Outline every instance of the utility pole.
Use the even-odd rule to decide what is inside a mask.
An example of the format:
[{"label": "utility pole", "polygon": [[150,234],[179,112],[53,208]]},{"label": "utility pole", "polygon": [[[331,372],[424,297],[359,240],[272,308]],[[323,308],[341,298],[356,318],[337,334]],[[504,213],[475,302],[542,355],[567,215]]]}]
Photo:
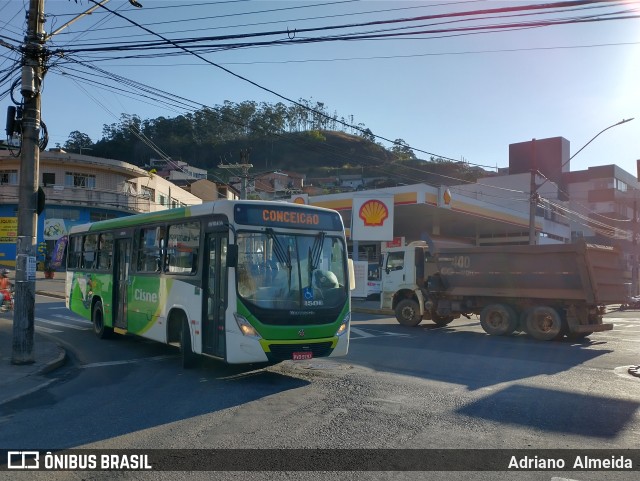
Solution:
[{"label": "utility pole", "polygon": [[34,362],[34,314],[35,302],[36,248],[39,163],[39,144],[41,124],[41,88],[44,72],[44,0],[30,0],[29,4],[28,23],[23,58],[21,91],[24,104],[22,119],[22,133],[18,217],[15,287],[15,301],[13,325],[12,364],[29,364]]},{"label": "utility pole", "polygon": [[230,169],[241,169],[242,172],[241,177],[241,188],[240,199],[245,200],[247,197],[247,190],[248,176],[249,169],[253,167],[253,164],[248,163],[248,159],[250,151],[248,149],[244,149],[240,152],[242,164],[219,164],[217,168]]},{"label": "utility pole", "polygon": [[639,261],[638,256],[638,239],[639,235],[638,228],[638,200],[636,197],[637,193],[634,191],[633,212],[632,237],[632,253],[631,257],[632,261],[632,289],[631,296],[638,296],[638,288],[639,278],[638,265]]},{"label": "utility pole", "polygon": [[538,198],[537,190],[539,186],[536,185],[537,162],[535,157],[536,153],[535,144],[535,139],[532,139],[532,152],[530,182],[530,201],[529,224],[529,245],[536,245],[535,217],[537,208]]}]

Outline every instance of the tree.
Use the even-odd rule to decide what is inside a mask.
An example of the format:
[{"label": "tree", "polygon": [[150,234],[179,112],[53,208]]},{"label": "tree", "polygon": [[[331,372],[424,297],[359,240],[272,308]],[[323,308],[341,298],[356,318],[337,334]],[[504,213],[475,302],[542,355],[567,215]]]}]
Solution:
[{"label": "tree", "polygon": [[372,142],[375,142],[375,136],[372,131],[368,128],[364,128],[364,124],[360,123],[359,122],[358,127],[361,128],[360,132],[360,136],[363,138]]},{"label": "tree", "polygon": [[416,155],[407,143],[402,139],[400,138],[395,140],[391,150],[397,156],[399,160],[416,160]]},{"label": "tree", "polygon": [[70,133],[67,141],[64,143],[63,148],[68,151],[81,152],[81,149],[90,149],[93,145],[91,138],[86,134],[76,130]]}]

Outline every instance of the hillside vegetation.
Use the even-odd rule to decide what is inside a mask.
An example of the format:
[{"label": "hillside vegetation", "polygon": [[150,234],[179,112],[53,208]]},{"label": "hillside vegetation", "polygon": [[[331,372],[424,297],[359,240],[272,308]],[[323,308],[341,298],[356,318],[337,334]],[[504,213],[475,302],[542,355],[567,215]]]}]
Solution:
[{"label": "hillside vegetation", "polygon": [[361,123],[355,126],[336,114],[329,115],[321,103],[304,108],[246,102],[235,104],[227,102],[222,106],[208,108],[173,118],[160,118],[143,120],[136,116],[122,115],[120,122],[103,126],[103,137],[95,143],[85,134],[79,131],[72,132],[63,147],[72,152],[90,148],[92,155],[126,161],[141,167],[148,165],[150,159],[170,159],[183,161],[191,165],[208,170],[216,180],[229,175],[229,171],[217,168],[219,164],[252,163],[252,175],[267,171],[280,170],[297,172],[313,178],[352,174],[379,178],[376,187],[423,182],[436,185],[448,185],[476,179],[487,174],[484,170],[464,163],[434,158],[418,159],[409,145],[399,138],[389,150],[376,141],[375,135]]}]

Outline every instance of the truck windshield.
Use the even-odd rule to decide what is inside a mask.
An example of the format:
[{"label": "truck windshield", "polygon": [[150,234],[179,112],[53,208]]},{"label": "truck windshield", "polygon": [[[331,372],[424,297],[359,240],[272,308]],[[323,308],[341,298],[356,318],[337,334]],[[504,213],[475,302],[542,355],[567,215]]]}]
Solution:
[{"label": "truck windshield", "polygon": [[314,309],[335,308],[343,305],[347,298],[345,248],[341,238],[328,236],[323,231],[315,235],[285,234],[268,229],[264,232],[238,232],[237,293],[246,303],[269,309]]}]

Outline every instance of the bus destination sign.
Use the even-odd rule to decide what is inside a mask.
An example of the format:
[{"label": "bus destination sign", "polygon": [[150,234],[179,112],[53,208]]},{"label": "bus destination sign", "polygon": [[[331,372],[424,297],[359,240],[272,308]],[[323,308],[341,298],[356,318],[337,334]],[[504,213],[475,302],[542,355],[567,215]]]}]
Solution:
[{"label": "bus destination sign", "polygon": [[288,227],[305,229],[305,228],[317,230],[342,230],[341,218],[337,212],[309,210],[307,208],[291,207],[286,205],[280,206],[274,206],[261,204],[251,205],[242,204],[235,207],[235,221],[240,224],[253,225],[263,225],[271,227]]}]

